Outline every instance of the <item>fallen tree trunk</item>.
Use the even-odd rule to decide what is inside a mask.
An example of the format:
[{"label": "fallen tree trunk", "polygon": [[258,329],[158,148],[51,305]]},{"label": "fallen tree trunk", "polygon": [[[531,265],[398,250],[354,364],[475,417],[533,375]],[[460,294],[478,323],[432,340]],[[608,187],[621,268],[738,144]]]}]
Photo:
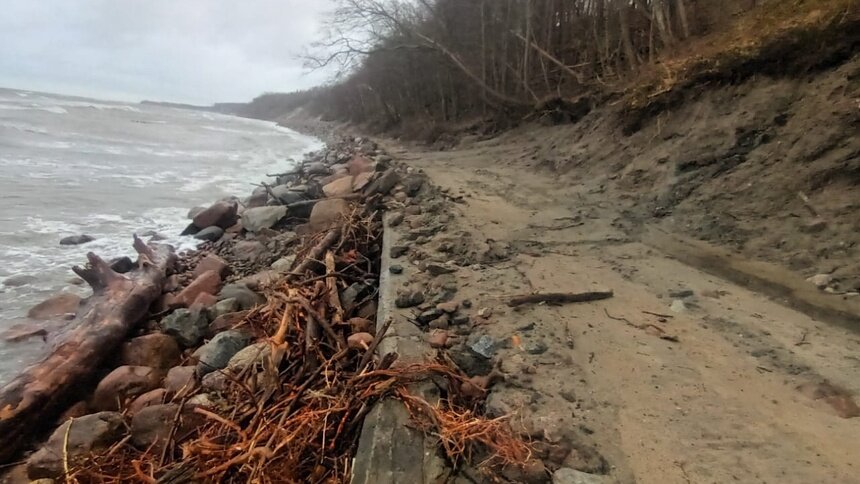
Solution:
[{"label": "fallen tree trunk", "polygon": [[150,306],[161,294],[167,270],[176,261],[172,248],[166,245],[150,246],[135,236],[134,247],[139,255],[136,269],[126,274],[115,273],[103,259],[92,253],[88,254],[89,265],[85,268],[73,267],[74,271],[92,287],[93,295],[78,309],[76,319],[78,323],[42,361],[27,369],[0,390],[0,462],[8,462],[44,423],[53,421],[61,407],[81,384],[89,380],[105,358],[112,354],[112,349],[118,348],[133,327],[145,317]]},{"label": "fallen tree trunk", "polygon": [[609,298],[613,296],[613,292],[610,289],[605,291],[592,291],[576,293],[538,293],[514,297],[509,300],[508,305],[512,307],[533,303],[543,303],[556,304],[584,302],[600,300]]}]

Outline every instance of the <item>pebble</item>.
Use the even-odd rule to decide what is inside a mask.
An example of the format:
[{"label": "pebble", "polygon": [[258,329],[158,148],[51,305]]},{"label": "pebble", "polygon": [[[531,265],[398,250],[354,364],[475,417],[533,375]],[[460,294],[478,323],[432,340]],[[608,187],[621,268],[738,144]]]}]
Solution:
[{"label": "pebble", "polygon": [[398,308],[407,308],[416,306],[423,303],[425,299],[422,291],[414,290],[405,290],[403,291],[399,291],[395,299],[395,306]]},{"label": "pebble", "polygon": [[395,259],[400,257],[404,255],[409,251],[409,247],[400,245],[396,245],[391,247],[389,253],[391,258]]},{"label": "pebble", "polygon": [[686,311],[687,307],[683,300],[677,299],[675,300],[674,300],[670,306],[670,310],[674,312],[679,313]]},{"label": "pebble", "polygon": [[394,264],[396,265],[391,265],[389,268],[389,272],[396,275],[398,274],[402,274],[403,270],[402,266],[398,265]]}]

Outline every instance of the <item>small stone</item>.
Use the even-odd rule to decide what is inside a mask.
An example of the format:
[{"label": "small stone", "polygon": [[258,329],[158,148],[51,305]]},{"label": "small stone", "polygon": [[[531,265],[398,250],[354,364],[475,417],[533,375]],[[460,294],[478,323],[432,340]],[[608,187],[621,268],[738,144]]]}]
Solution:
[{"label": "small stone", "polygon": [[208,392],[225,392],[229,387],[230,380],[225,373],[218,371],[213,371],[202,377],[201,384],[201,390]]},{"label": "small stone", "polygon": [[394,200],[398,202],[402,203],[406,202],[409,198],[407,194],[401,191],[397,191],[393,196]]},{"label": "small stone", "polygon": [[373,332],[375,326],[374,322],[368,319],[360,317],[353,317],[347,321],[353,333],[365,332],[369,333]]},{"label": "small stone", "polygon": [[389,272],[392,274],[399,275],[397,274],[402,274],[403,270],[402,266],[398,265],[394,264],[396,265],[391,265],[389,268]]},{"label": "small stone", "polygon": [[443,329],[447,330],[449,327],[449,320],[447,315],[444,315],[432,321],[427,325],[431,329]]},{"label": "small stone", "polygon": [[294,264],[296,257],[295,255],[290,255],[281,258],[271,264],[271,268],[279,272],[289,272]]},{"label": "small stone", "polygon": [[69,236],[62,238],[59,242],[60,245],[79,245],[91,242],[95,240],[95,238],[88,235],[83,234],[81,235]]},{"label": "small stone", "polygon": [[683,300],[677,299],[673,300],[673,301],[670,306],[670,310],[674,312],[679,313],[683,312],[687,310],[687,307]]},{"label": "small stone", "polygon": [[287,212],[287,207],[283,206],[267,206],[247,209],[242,214],[242,222],[245,229],[250,232],[260,232],[261,230],[270,228],[276,225],[280,220],[286,216]]},{"label": "small stone", "polygon": [[243,321],[249,312],[248,309],[225,314],[220,316],[211,322],[208,326],[206,334],[207,337],[212,337],[220,332],[234,328],[238,324]]},{"label": "small stone", "polygon": [[404,214],[399,212],[392,215],[389,219],[389,225],[392,227],[396,227],[403,223],[404,218]]},{"label": "small stone", "polygon": [[364,332],[358,332],[350,335],[347,339],[347,341],[349,348],[356,349],[364,351],[368,349],[369,345],[373,342],[374,337],[370,333]]},{"label": "small stone", "polygon": [[165,370],[179,363],[181,356],[181,352],[178,344],[174,338],[166,334],[158,333],[153,333],[134,338],[124,343],[121,348],[120,360],[123,365],[136,366],[143,366]]},{"label": "small stone", "polygon": [[677,299],[681,299],[691,297],[694,295],[694,291],[690,289],[681,289],[677,290],[669,291],[668,295],[672,298]]},{"label": "small stone", "polygon": [[427,324],[443,315],[443,311],[437,308],[433,308],[424,311],[419,314],[416,319],[419,323],[423,324]]},{"label": "small stone", "polygon": [[585,473],[574,469],[562,467],[555,471],[552,476],[552,484],[602,484],[608,481],[601,475]]},{"label": "small stone", "polygon": [[[131,442],[140,449],[158,449],[163,446],[173,429],[177,414],[180,410],[180,406],[175,403],[164,404],[148,406],[140,411],[131,419]],[[182,410],[182,415],[179,419],[179,426],[176,430],[176,435],[183,435],[188,433],[198,426],[204,423],[205,417],[194,414],[190,409]]]},{"label": "small stone", "polygon": [[218,294],[218,298],[221,300],[233,298],[238,302],[240,308],[244,310],[251,309],[266,302],[265,299],[260,295],[250,289],[247,285],[235,283],[231,284],[225,285]]},{"label": "small stone", "polygon": [[148,367],[127,365],[118,367],[101,380],[94,391],[92,399],[92,408],[99,410],[119,410],[126,401],[137,397],[158,387],[160,375],[155,369]]},{"label": "small stone", "polygon": [[456,315],[452,318],[451,322],[456,325],[465,325],[469,323],[470,319],[468,315]]},{"label": "small stone", "polygon": [[827,228],[827,222],[820,218],[815,218],[803,224],[800,229],[801,232],[809,234],[817,233],[821,232]]},{"label": "small stone", "polygon": [[459,309],[459,303],[455,301],[448,301],[450,302],[445,302],[437,304],[436,308],[444,312],[449,314],[454,313]]},{"label": "small stone", "polygon": [[258,365],[262,366],[266,358],[270,358],[272,354],[272,344],[267,341],[263,341],[245,347],[230,358],[226,368],[233,373],[237,373],[252,365]]},{"label": "small stone", "polygon": [[130,403],[128,407],[128,413],[133,415],[145,408],[150,406],[164,403],[167,395],[167,390],[163,388],[157,388],[159,389],[152,390],[139,396]]},{"label": "small stone", "polygon": [[440,275],[453,273],[457,270],[456,267],[447,264],[429,263],[425,265],[424,270],[431,275],[435,277]]},{"label": "small stone", "polygon": [[201,377],[213,371],[225,368],[232,357],[251,342],[251,336],[243,331],[235,330],[227,330],[216,335],[213,339],[197,350],[194,354],[198,359],[197,370],[198,377]]},{"label": "small stone", "polygon": [[811,283],[820,289],[823,289],[830,285],[833,281],[833,276],[829,274],[818,274],[806,279],[806,281]]},{"label": "small stone", "polygon": [[222,228],[216,226],[212,226],[204,229],[194,234],[194,238],[200,240],[213,242],[219,240],[223,236],[225,232]]},{"label": "small stone", "polygon": [[416,290],[404,290],[402,291],[398,291],[395,301],[395,306],[398,308],[407,308],[416,306],[423,303],[425,300],[423,292]]},{"label": "small stone", "polygon": [[110,266],[112,270],[118,273],[123,274],[127,273],[131,271],[136,268],[136,264],[127,256],[123,256],[115,258],[110,261]]},{"label": "small stone", "polygon": [[487,359],[489,359],[493,357],[496,351],[496,343],[494,339],[487,335],[482,335],[478,337],[476,341],[468,345],[471,350],[477,354]]},{"label": "small stone", "polygon": [[208,313],[209,319],[214,321],[221,316],[239,311],[240,307],[238,301],[234,298],[227,298],[217,302],[208,308]]},{"label": "small stone", "polygon": [[192,277],[196,278],[209,271],[214,271],[223,278],[230,274],[230,266],[224,259],[214,254],[207,254],[206,256],[199,260],[192,273]]},{"label": "small stone", "polygon": [[408,246],[399,245],[395,245],[390,248],[389,254],[391,258],[395,259],[400,257],[404,255],[408,252],[409,248]]},{"label": "small stone", "polygon": [[208,330],[209,324],[208,318],[204,311],[186,309],[182,308],[175,311],[163,319],[160,324],[163,332],[174,337],[180,345],[187,348],[196,346],[203,338]]},{"label": "small stone", "polygon": [[422,208],[418,205],[409,205],[411,206],[407,206],[404,210],[404,213],[408,215],[418,215],[422,213]]},{"label": "small stone", "polygon": [[539,355],[544,353],[548,350],[548,346],[542,341],[538,341],[536,342],[528,342],[524,347],[525,351],[530,354],[535,355]]},{"label": "small stone", "polygon": [[201,293],[217,294],[221,285],[221,277],[216,271],[211,270],[203,273],[197,277],[177,295],[177,302],[186,307],[190,307]]},{"label": "small stone", "polygon": [[170,369],[167,374],[163,383],[164,387],[169,394],[180,398],[188,394],[196,388],[197,384],[195,376],[195,367],[191,366],[178,366]]},{"label": "small stone", "polygon": [[479,309],[477,315],[482,318],[489,318],[492,314],[492,308],[486,307],[484,307]]},{"label": "small stone", "polygon": [[448,344],[449,340],[449,336],[446,330],[435,330],[429,334],[427,340],[432,348],[446,348]]}]

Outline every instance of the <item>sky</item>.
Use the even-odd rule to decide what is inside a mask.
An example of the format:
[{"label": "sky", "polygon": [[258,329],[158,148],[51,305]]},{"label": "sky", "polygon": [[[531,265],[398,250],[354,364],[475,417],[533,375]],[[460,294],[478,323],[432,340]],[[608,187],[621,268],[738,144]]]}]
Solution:
[{"label": "sky", "polygon": [[0,12],[0,87],[6,87],[127,101],[153,100],[204,104],[247,101],[264,92],[286,92],[325,83],[328,73],[305,70],[299,55],[318,37],[325,14],[331,7],[331,0],[1,0]]}]

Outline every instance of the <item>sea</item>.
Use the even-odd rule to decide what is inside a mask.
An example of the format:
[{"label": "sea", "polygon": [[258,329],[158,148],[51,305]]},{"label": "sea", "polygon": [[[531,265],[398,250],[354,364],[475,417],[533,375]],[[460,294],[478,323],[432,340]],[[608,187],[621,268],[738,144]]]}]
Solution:
[{"label": "sea", "polygon": [[[131,234],[156,232],[179,250],[194,248],[196,240],[178,235],[189,222],[186,215],[191,207],[208,204],[230,195],[246,197],[267,174],[286,171],[307,152],[322,148],[322,142],[272,123],[209,112],[147,104],[112,102],[44,93],[0,88],[0,388],[24,368],[41,359],[59,339],[65,323],[49,323],[49,337],[10,342],[2,338],[3,331],[24,321],[28,309],[51,295],[65,291],[87,296],[90,288],[75,283],[72,265],[84,265],[86,252],[92,251],[106,259],[127,255],[135,259]],[[61,246],[58,241],[65,236],[87,234],[96,240],[78,246]]]}]

